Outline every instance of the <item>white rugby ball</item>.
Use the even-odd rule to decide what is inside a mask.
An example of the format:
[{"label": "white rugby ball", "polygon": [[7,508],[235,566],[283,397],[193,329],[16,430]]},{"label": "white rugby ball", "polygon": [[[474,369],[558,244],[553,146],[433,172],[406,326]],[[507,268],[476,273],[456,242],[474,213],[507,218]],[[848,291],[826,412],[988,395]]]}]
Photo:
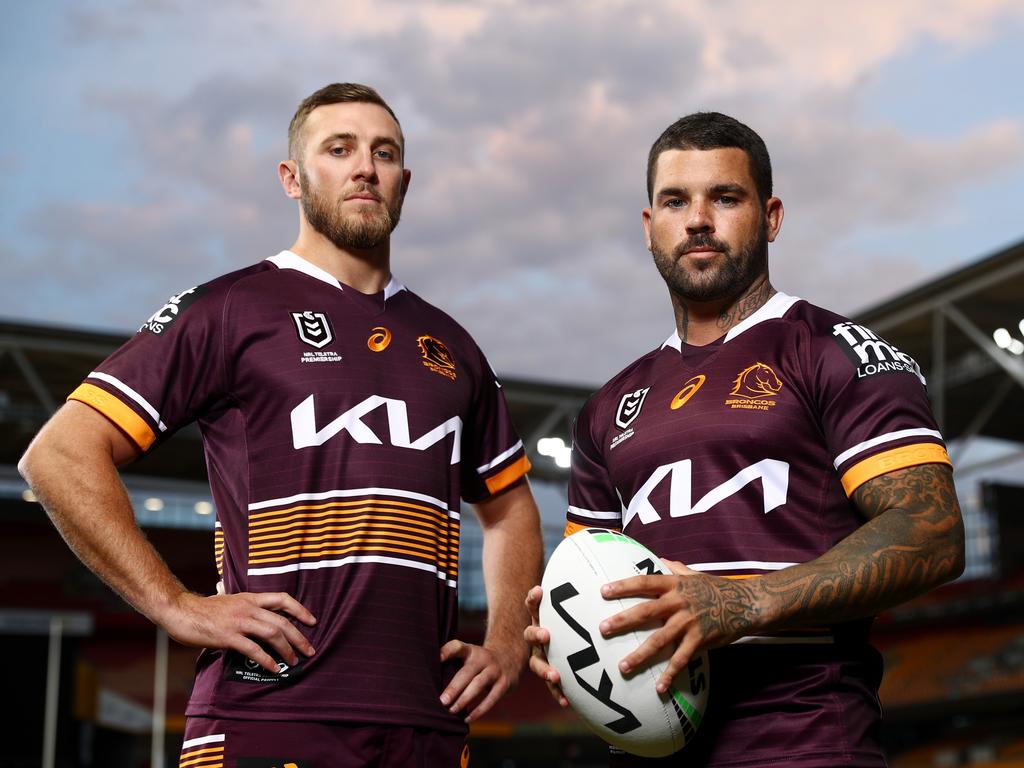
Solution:
[{"label": "white rugby ball", "polygon": [[639,597],[607,600],[599,594],[602,584],[641,574],[667,574],[671,573],[655,554],[633,539],[619,532],[598,528],[587,528],[565,538],[555,549],[545,569],[542,584],[544,592],[539,611],[540,625],[550,631],[550,641],[546,651],[548,662],[559,672],[562,690],[575,711],[594,732],[611,745],[629,753],[645,757],[662,757],[676,752],[694,737],[707,704],[709,676],[707,653],[698,654],[678,676],[667,694],[659,694],[654,687],[673,649],[669,647],[655,662],[625,678],[618,669],[618,662],[641,644],[657,627],[632,631],[604,639],[598,628],[601,621],[648,599]]}]

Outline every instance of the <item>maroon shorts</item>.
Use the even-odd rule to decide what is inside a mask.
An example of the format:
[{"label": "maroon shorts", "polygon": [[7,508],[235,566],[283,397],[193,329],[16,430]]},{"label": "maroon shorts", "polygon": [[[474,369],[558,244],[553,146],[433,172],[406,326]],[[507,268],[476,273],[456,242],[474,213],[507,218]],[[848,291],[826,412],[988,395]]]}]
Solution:
[{"label": "maroon shorts", "polygon": [[464,735],[413,727],[288,721],[231,720],[200,717],[187,717],[179,768],[365,768],[466,768],[469,764],[469,749]]}]

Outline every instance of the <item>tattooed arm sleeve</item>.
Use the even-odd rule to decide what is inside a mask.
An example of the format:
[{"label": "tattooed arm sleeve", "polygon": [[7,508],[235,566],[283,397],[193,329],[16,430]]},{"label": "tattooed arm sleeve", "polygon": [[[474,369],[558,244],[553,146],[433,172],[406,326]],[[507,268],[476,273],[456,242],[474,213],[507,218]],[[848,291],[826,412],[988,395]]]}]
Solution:
[{"label": "tattooed arm sleeve", "polygon": [[754,580],[761,595],[750,595],[764,610],[758,611],[763,629],[781,628],[810,621],[834,623],[872,615],[921,594],[961,574],[964,566],[964,528],[949,466],[942,464],[926,464],[883,474],[863,484],[853,493],[853,500],[869,521],[816,560]]}]

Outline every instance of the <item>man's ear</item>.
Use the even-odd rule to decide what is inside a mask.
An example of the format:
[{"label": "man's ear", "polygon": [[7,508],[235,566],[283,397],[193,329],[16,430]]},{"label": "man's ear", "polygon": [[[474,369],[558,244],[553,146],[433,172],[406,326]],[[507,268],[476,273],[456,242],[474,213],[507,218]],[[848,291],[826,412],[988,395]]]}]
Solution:
[{"label": "man's ear", "polygon": [[784,209],[782,201],[776,197],[771,197],[766,201],[765,208],[766,233],[768,242],[773,242],[780,231],[784,215]]},{"label": "man's ear", "polygon": [[296,200],[301,199],[302,194],[299,178],[299,170],[296,162],[292,160],[286,160],[280,162],[278,166],[278,171],[279,179],[286,195],[290,198]]}]

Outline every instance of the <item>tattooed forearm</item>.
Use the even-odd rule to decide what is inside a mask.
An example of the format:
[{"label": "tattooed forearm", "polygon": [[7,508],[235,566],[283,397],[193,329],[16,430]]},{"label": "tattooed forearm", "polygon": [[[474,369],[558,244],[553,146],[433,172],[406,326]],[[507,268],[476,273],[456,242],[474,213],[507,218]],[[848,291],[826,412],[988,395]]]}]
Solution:
[{"label": "tattooed forearm", "polygon": [[889,473],[863,484],[852,497],[869,521],[817,560],[755,580],[764,602],[771,606],[766,628],[786,626],[808,621],[838,622],[871,615],[923,593],[961,574],[964,566],[964,532],[950,469],[946,465],[930,464]]}]

